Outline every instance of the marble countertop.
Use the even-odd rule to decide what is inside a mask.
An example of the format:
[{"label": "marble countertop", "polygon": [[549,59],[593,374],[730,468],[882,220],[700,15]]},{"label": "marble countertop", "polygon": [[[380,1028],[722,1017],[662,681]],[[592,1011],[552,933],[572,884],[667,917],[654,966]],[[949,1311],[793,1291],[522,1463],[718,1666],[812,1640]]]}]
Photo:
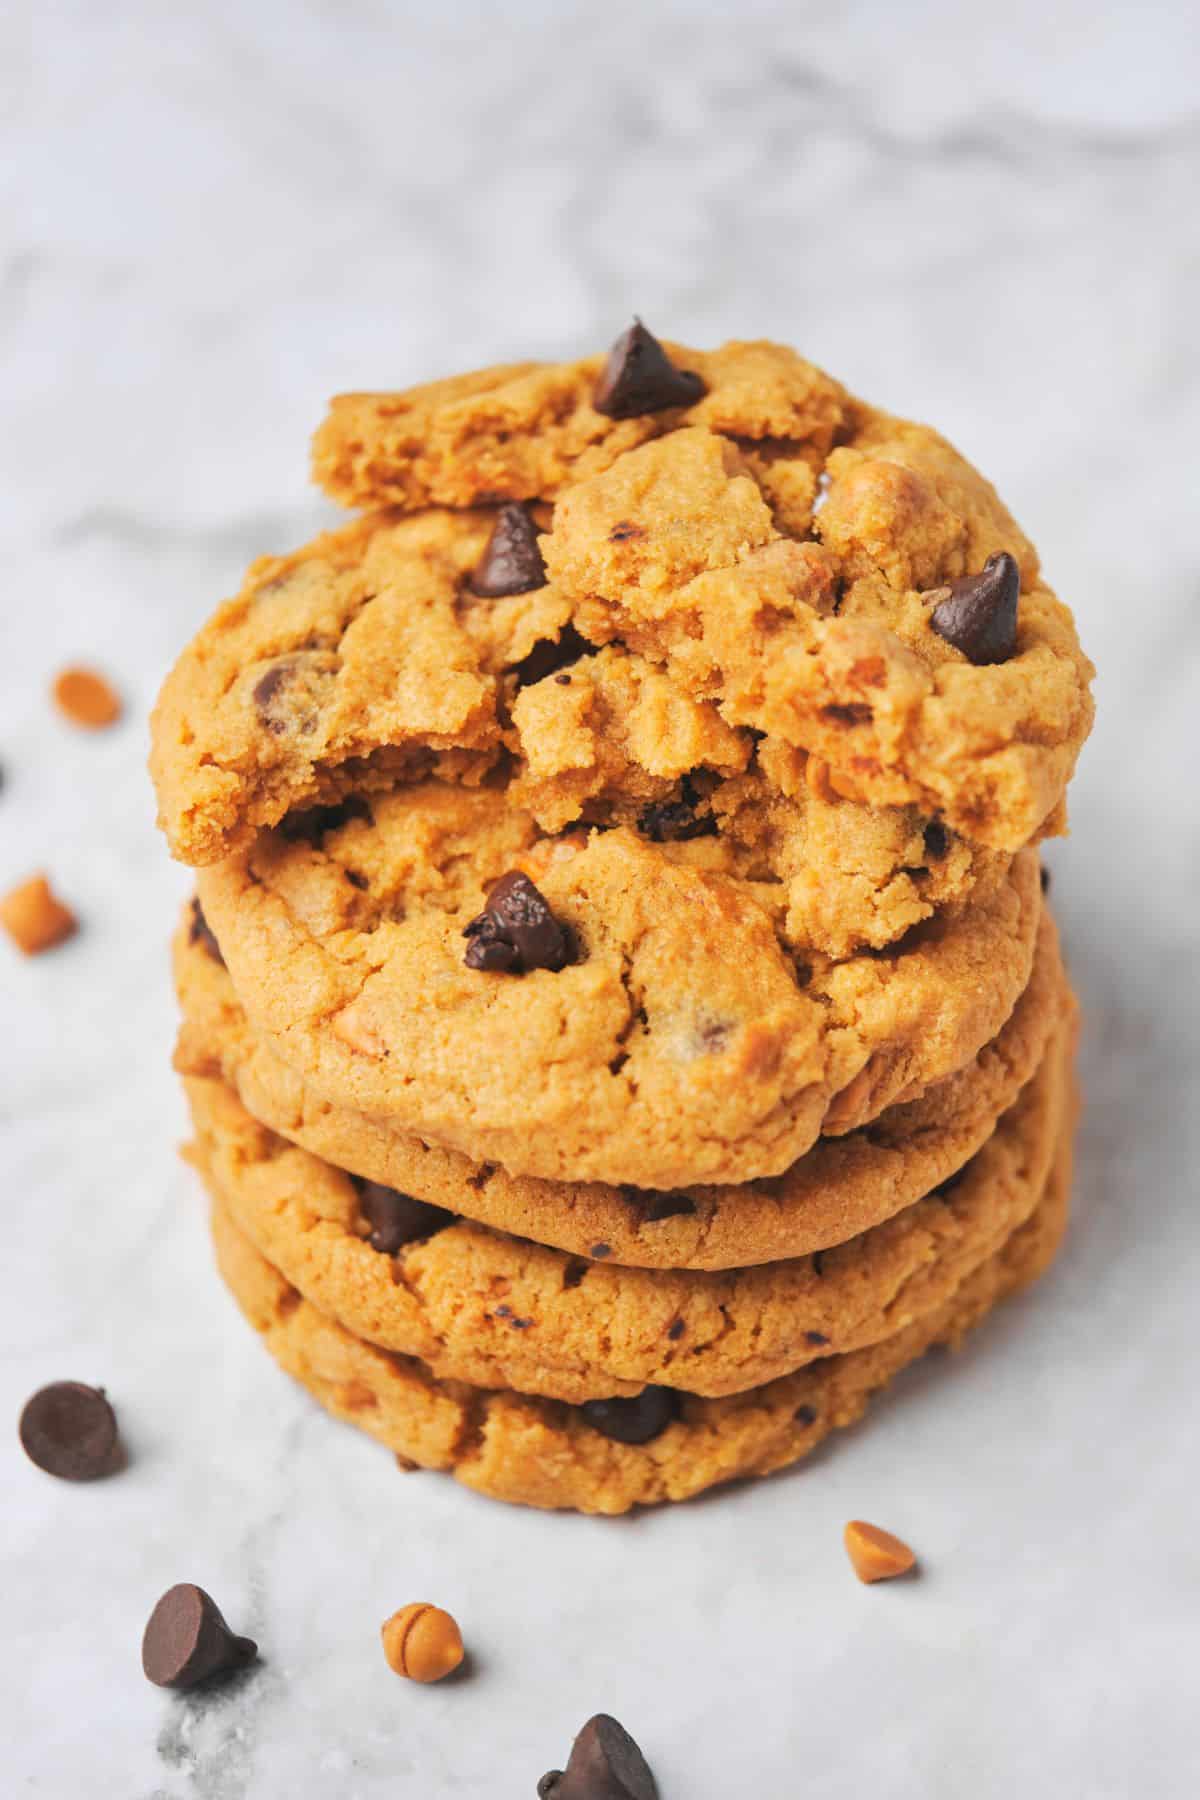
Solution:
[{"label": "marble countertop", "polygon": [[[1195,452],[1200,415],[1200,45],[1184,6],[853,4],[407,6],[352,0],[178,8],[21,0],[0,18],[0,322],[5,394],[0,450],[0,886],[45,865],[85,922],[69,947],[25,963],[0,944],[4,1413],[60,1375],[105,1383],[119,1408],[131,1456],[125,1475],[89,1489],[50,1482],[5,1444],[0,1710],[7,1794],[159,1800],[529,1796],[590,1712],[609,1709],[635,1731],[671,1800],[763,1792],[926,1800],[1192,1795],[1200,1784],[1194,1712],[1197,1583],[1195,1390],[1200,938],[1195,728],[1200,682]],[[305,442],[328,394],[520,355],[574,353],[606,343],[634,311],[684,341],[780,334],[884,404],[934,421],[989,471],[1035,538],[1100,667],[1098,724],[1072,794],[1074,837],[1049,851],[1083,1006],[1086,1097],[1072,1239],[1052,1277],[984,1328],[961,1358],[915,1370],[857,1431],[790,1477],[616,1524],[505,1510],[431,1475],[399,1479],[386,1452],[332,1423],[272,1369],[212,1275],[197,1184],[181,1162],[165,938],[186,881],[157,840],[144,764],[145,716],[167,662],[254,553],[295,544],[328,514],[305,486]],[[141,1679],[137,1643],[150,1604],[174,1580],[199,1580],[264,1650],[251,1678],[201,1700],[166,1696]],[[475,1653],[469,1681],[417,1691],[388,1674],[376,1634],[386,1612],[423,1596],[455,1611]],[[130,702],[126,723],[98,738],[71,733],[45,698],[53,670],[76,658],[110,669]],[[861,1589],[844,1564],[839,1530],[850,1515],[877,1518],[916,1542],[927,1574],[902,1589]]]}]

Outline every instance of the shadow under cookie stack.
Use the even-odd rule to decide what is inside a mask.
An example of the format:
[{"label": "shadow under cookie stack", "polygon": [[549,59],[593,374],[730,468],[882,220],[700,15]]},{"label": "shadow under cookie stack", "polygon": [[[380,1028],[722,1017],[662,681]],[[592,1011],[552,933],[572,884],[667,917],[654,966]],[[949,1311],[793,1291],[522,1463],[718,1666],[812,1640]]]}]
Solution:
[{"label": "shadow under cookie stack", "polygon": [[1064,791],[1091,723],[1090,666],[1026,539],[990,486],[934,431],[876,412],[784,346],[736,342],[710,353],[663,345],[637,324],[608,353],[572,365],[514,364],[401,392],[340,397],[314,440],[317,481],[357,517],[292,554],[262,558],[178,660],[154,713],[152,767],[169,845],[198,875],[173,951],[183,1021],[178,1048],[222,1277],[275,1359],[324,1405],[387,1444],[402,1466],[446,1470],[479,1492],[535,1506],[615,1513],[794,1464],[931,1346],[953,1343],[1050,1263],[1066,1223],[1073,1123],[1075,1014],[1034,846],[1065,827]]}]

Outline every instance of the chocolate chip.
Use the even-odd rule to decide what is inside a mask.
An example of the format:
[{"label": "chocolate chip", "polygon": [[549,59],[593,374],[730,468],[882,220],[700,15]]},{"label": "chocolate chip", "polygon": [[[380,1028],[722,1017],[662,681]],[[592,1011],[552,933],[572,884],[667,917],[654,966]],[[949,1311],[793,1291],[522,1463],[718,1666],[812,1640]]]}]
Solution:
[{"label": "chocolate chip", "polygon": [[807,1404],[801,1404],[794,1412],[794,1421],[807,1428],[816,1422],[817,1415],[815,1409]]},{"label": "chocolate chip", "polygon": [[538,543],[537,527],[527,506],[514,501],[503,506],[498,513],[483,555],[468,581],[472,592],[484,598],[496,598],[536,590],[546,585],[546,571]]},{"label": "chocolate chip", "polygon": [[604,1260],[612,1254],[611,1247],[607,1242],[597,1242],[591,1246],[589,1254],[593,1260]]},{"label": "chocolate chip", "polygon": [[276,703],[290,676],[290,666],[284,662],[268,669],[255,685],[252,691],[252,698],[264,726],[274,735],[281,735],[286,729],[286,722],[276,709]]},{"label": "chocolate chip", "polygon": [[452,1212],[419,1200],[404,1193],[374,1181],[358,1181],[359,1209],[372,1229],[368,1241],[372,1248],[383,1254],[392,1255],[407,1243],[432,1236],[454,1222],[455,1216]]},{"label": "chocolate chip", "polygon": [[591,1426],[612,1440],[631,1445],[640,1445],[657,1438],[679,1414],[679,1395],[670,1388],[650,1385],[635,1397],[621,1397],[588,1401],[581,1406],[580,1411]]},{"label": "chocolate chip", "polygon": [[327,650],[298,651],[274,661],[258,679],[252,690],[252,700],[262,727],[273,735],[295,734],[307,735],[316,730],[321,710],[332,694],[338,670],[337,658]]},{"label": "chocolate chip", "polygon": [[521,974],[540,969],[558,972],[572,960],[573,945],[567,931],[554,917],[543,895],[522,871],[511,871],[498,880],[489,892],[484,910],[466,925],[463,935],[470,940],[464,959],[468,967],[477,970]]},{"label": "chocolate chip", "polygon": [[588,1273],[590,1266],[588,1262],[582,1259],[572,1259],[565,1267],[562,1278],[562,1286],[564,1290],[574,1289],[580,1285]]},{"label": "chocolate chip", "polygon": [[142,1645],[142,1666],[147,1679],[159,1686],[186,1689],[241,1668],[257,1656],[257,1646],[253,1640],[233,1634],[210,1595],[194,1584],[180,1583],[168,1590],[156,1604],[145,1629]]},{"label": "chocolate chip", "polygon": [[939,860],[945,856],[949,848],[950,835],[946,826],[940,820],[931,820],[924,829],[923,840],[924,855],[930,860]]},{"label": "chocolate chip", "polygon": [[677,1341],[684,1335],[686,1328],[685,1321],[681,1318],[676,1318],[667,1329],[667,1338],[672,1341]]},{"label": "chocolate chip", "polygon": [[622,520],[609,531],[608,538],[610,542],[638,541],[646,537],[646,528],[630,521]]},{"label": "chocolate chip", "polygon": [[540,1800],[625,1800],[658,1800],[658,1792],[654,1778],[638,1746],[620,1724],[609,1715],[599,1714],[587,1722],[576,1738],[565,1771],[553,1770],[542,1776],[536,1787]]},{"label": "chocolate chip", "polygon": [[871,723],[874,715],[871,705],[861,702],[831,703],[821,707],[821,714],[828,722],[850,726]]},{"label": "chocolate chip", "polygon": [[188,941],[191,946],[201,945],[208,955],[221,966],[225,966],[218,940],[208,924],[198,899],[193,896],[188,929]]},{"label": "chocolate chip", "polygon": [[624,419],[675,407],[691,406],[705,394],[705,385],[697,373],[677,369],[657,340],[636,317],[634,323],[614,342],[593,397],[595,410],[615,419]]},{"label": "chocolate chip", "polygon": [[638,820],[638,831],[654,842],[676,842],[717,834],[717,821],[710,811],[699,811],[703,799],[691,779],[685,776],[680,783],[681,798],[677,801],[653,803],[644,809]]},{"label": "chocolate chip", "polygon": [[353,820],[360,820],[370,823],[373,817],[367,801],[360,795],[351,793],[337,803],[298,810],[288,814],[280,823],[278,830],[287,840],[308,842],[315,847],[319,846],[325,835],[341,828]]},{"label": "chocolate chip", "polygon": [[521,661],[512,667],[520,688],[531,686],[572,665],[583,657],[596,654],[597,646],[584,639],[570,623],[564,626],[557,639],[540,639]]},{"label": "chocolate chip", "polygon": [[1014,558],[1006,552],[989,557],[982,572],[950,582],[948,596],[936,606],[931,616],[932,628],[976,665],[996,664],[1009,659],[1016,651],[1016,632],[1020,586],[1020,569]]},{"label": "chocolate chip", "polygon": [[116,1471],[121,1463],[116,1416],[103,1390],[76,1381],[60,1381],[42,1388],[27,1401],[19,1420],[19,1438],[26,1455],[42,1470],[64,1480],[80,1482],[103,1477]]},{"label": "chocolate chip", "polygon": [[831,1339],[825,1334],[819,1331],[813,1330],[807,1330],[805,1333],[806,1342],[813,1347],[828,1345]]}]

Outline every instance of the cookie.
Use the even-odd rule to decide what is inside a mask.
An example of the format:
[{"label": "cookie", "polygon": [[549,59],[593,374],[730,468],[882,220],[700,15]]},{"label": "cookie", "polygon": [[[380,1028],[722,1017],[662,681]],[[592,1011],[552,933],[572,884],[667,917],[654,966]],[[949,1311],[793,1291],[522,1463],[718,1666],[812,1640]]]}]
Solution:
[{"label": "cookie", "polygon": [[482,1494],[540,1508],[618,1514],[636,1505],[683,1499],[740,1476],[765,1475],[802,1459],[832,1430],[860,1419],[872,1395],[934,1344],[955,1344],[1003,1298],[1032,1282],[1052,1260],[1066,1224],[1071,1141],[1064,1135],[1045,1194],[1033,1217],[966,1281],[945,1305],[871,1348],[829,1358],[745,1394],[714,1400],[683,1398],[677,1415],[647,1443],[619,1442],[595,1428],[586,1412],[563,1403],[436,1380],[419,1362],[368,1346],[311,1305],[258,1253],[219,1204],[212,1214],[219,1269],[238,1304],[278,1362],[333,1414],[358,1425],[396,1452],[401,1465],[444,1470]]},{"label": "cookie", "polygon": [[[196,1138],[191,1152],[211,1191],[259,1250],[311,1302],[368,1342],[421,1359],[435,1375],[577,1402],[638,1392],[649,1383],[713,1397],[757,1386],[814,1360],[876,1343],[942,1303],[1032,1213],[1045,1184],[1066,1109],[1070,1041],[1066,1030],[1057,1035],[1040,1070],[971,1162],[943,1189],[839,1248],[802,1258],[721,1273],[648,1271],[581,1259],[424,1207],[414,1210],[404,1196],[384,1221],[391,1229],[381,1253],[360,1183],[258,1125],[224,1084],[194,1078],[186,1083]],[[379,1207],[380,1196],[366,1189],[367,1206]]]},{"label": "cookie", "polygon": [[[940,911],[883,952],[799,962],[748,883],[658,854],[661,849],[625,826],[578,835],[545,848],[529,816],[485,790],[427,781],[371,797],[370,816],[341,820],[313,841],[281,830],[261,834],[250,851],[199,871],[198,894],[251,1024],[269,1048],[327,1098],[516,1173],[662,1187],[779,1175],[810,1147],[823,1126],[847,1130],[958,1070],[998,1032],[1029,979],[1040,904],[1037,856],[1026,850],[960,907]],[[489,925],[483,910],[493,883],[521,868],[534,876],[562,954],[523,974],[477,961],[472,934]]]},{"label": "cookie", "polygon": [[1032,978],[998,1036],[965,1068],[917,1101],[884,1112],[869,1128],[821,1140],[784,1175],[770,1182],[658,1192],[570,1181],[546,1182],[511,1176],[497,1165],[474,1165],[458,1154],[322,1100],[262,1045],[250,1028],[202,914],[189,907],[174,943],[175,978],[184,1017],[175,1060],[181,1074],[225,1080],[257,1120],[334,1165],[460,1216],[593,1260],[665,1269],[722,1269],[801,1256],[841,1243],[890,1217],[955,1175],[982,1145],[1033,1074],[1070,1003],[1051,913],[1042,909]]},{"label": "cookie", "polygon": [[487,500],[553,502],[540,549],[551,585],[569,605],[573,626],[590,642],[620,641],[668,667],[688,694],[717,701],[724,719],[813,753],[874,804],[914,803],[978,842],[1011,851],[1061,823],[1060,800],[1092,721],[1091,664],[1080,649],[1070,615],[1042,580],[1035,551],[989,484],[935,431],[875,411],[781,345],[732,343],[711,354],[670,347],[670,359],[699,378],[694,400],[613,419],[597,408],[600,359],[559,366],[527,364],[494,369],[402,393],[346,396],[335,401],[314,445],[315,476],[341,504],[470,507]]},{"label": "cookie", "polygon": [[167,679],[152,724],[152,761],[165,829],[177,855],[202,864],[251,843],[257,830],[286,820],[285,829],[315,837],[342,803],[353,809],[374,791],[436,773],[472,787],[486,780],[490,806],[503,794],[549,839],[578,827],[625,825],[642,837],[648,862],[681,861],[736,880],[768,913],[786,944],[832,957],[885,946],[940,908],[961,903],[1005,866],[1002,855],[976,847],[914,808],[857,805],[833,786],[828,771],[793,748],[727,725],[712,701],[696,701],[656,665],[616,645],[587,646],[570,625],[566,605],[548,586],[515,594],[474,593],[490,520],[440,512],[409,520],[381,514],[317,541],[293,557],[256,564],[243,591],[202,630]]}]

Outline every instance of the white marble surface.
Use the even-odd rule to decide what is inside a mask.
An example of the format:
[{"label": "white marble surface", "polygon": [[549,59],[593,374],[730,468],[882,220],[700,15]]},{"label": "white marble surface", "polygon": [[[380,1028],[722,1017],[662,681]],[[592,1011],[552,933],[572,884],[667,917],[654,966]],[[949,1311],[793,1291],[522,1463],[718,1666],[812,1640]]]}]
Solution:
[{"label": "white marble surface", "polygon": [[[835,1800],[1185,1797],[1200,1785],[1194,1721],[1197,1589],[1195,1371],[1198,1117],[1196,712],[1200,694],[1195,466],[1200,378],[1200,46],[1185,6],[858,4],[390,6],[366,0],[190,6],[16,1],[0,17],[0,319],[4,427],[0,435],[0,884],[45,863],[86,922],[76,943],[29,964],[0,947],[4,1242],[2,1408],[10,1419],[33,1386],[65,1374],[108,1384],[131,1446],[128,1473],[92,1490],[52,1483],[5,1444],[0,1726],[5,1794],[208,1800],[526,1795],[593,1709],[622,1716],[654,1761],[665,1800],[798,1792]],[[960,1360],[914,1373],[859,1431],[789,1478],[626,1523],[540,1517],[491,1506],[434,1477],[397,1478],[385,1453],[328,1421],[276,1373],[216,1285],[194,1182],[173,1154],[183,1123],[167,1062],[173,1027],[163,943],[184,879],[157,842],[143,765],[146,711],[168,659],[256,551],[293,544],[323,513],[305,487],[305,440],[328,393],[520,354],[575,352],[607,342],[636,306],[657,329],[702,342],[759,332],[788,336],[874,398],[937,422],[993,474],[1035,537],[1100,666],[1100,720],[1073,793],[1074,838],[1050,852],[1086,1013],[1086,1115],[1070,1249],[1042,1289],[992,1322]],[[159,1694],[138,1673],[139,1630],[160,1589],[199,1579],[262,1644],[265,1662],[237,1688],[198,1703]],[[423,1595],[458,1612],[477,1656],[471,1681],[419,1692],[388,1675],[375,1632],[387,1610]],[[129,696],[130,718],[106,738],[76,736],[47,707],[47,677],[76,656],[108,666]],[[928,1564],[920,1584],[866,1591],[849,1578],[838,1534],[853,1513],[910,1533]]]}]

